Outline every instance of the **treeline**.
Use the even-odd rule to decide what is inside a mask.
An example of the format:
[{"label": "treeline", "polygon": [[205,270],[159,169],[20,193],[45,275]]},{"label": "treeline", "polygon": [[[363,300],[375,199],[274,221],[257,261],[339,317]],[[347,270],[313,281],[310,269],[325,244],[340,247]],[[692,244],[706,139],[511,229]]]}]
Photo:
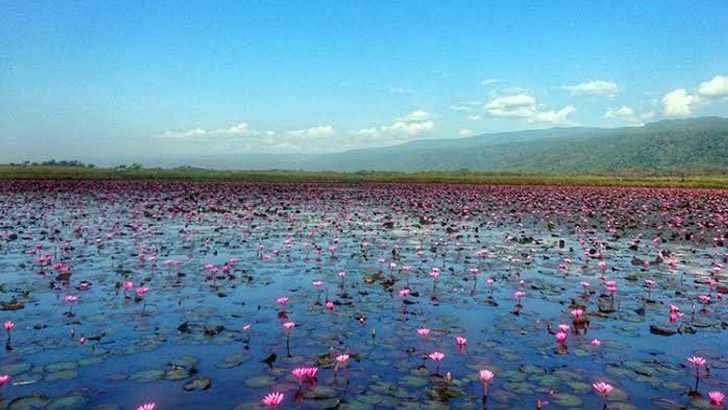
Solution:
[{"label": "treeline", "polygon": [[[86,168],[90,169],[97,168],[97,165],[76,160],[60,160],[50,159],[52,160],[37,162],[25,161],[21,163],[9,163],[8,165],[12,167],[48,167],[71,168]],[[133,163],[129,165],[123,164],[112,167],[110,168],[117,171],[134,171],[145,170],[144,166],[138,163]]]},{"label": "treeline", "polygon": [[55,158],[47,161],[37,162],[25,161],[21,163],[9,163],[10,166],[25,167],[37,167],[41,166],[46,167],[64,167],[87,168],[95,168],[97,165],[90,163],[85,163],[81,161],[75,160],[64,160],[56,161]]}]

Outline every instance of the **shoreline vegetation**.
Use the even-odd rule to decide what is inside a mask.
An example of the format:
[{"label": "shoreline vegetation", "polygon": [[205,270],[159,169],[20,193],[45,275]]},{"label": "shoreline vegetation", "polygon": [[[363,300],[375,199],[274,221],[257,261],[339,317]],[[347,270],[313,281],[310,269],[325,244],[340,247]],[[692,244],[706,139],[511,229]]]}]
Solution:
[{"label": "shoreline vegetation", "polygon": [[710,174],[704,175],[686,172],[683,176],[672,173],[626,172],[590,175],[573,174],[528,173],[503,172],[499,173],[462,170],[458,171],[398,172],[367,171],[351,172],[337,172],[290,170],[220,170],[191,167],[161,168],[146,168],[138,164],[126,165],[108,168],[72,161],[72,165],[65,164],[11,165],[0,165],[0,179],[5,180],[15,179],[102,180],[144,180],[206,182],[261,182],[292,183],[448,183],[514,185],[559,185],[592,186],[659,187],[728,189],[728,174]]}]

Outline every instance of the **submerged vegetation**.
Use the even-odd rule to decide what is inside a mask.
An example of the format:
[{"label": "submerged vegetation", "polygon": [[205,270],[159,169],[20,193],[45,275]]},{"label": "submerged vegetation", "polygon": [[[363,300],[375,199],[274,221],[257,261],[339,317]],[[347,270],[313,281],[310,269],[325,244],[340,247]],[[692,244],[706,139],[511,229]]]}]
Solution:
[{"label": "submerged vegetation", "polygon": [[344,183],[396,183],[400,182],[419,183],[509,184],[520,185],[570,185],[595,186],[662,187],[709,188],[728,188],[728,175],[716,174],[674,174],[636,173],[591,175],[577,174],[481,172],[467,170],[416,172],[407,173],[401,172],[368,171],[348,172],[324,172],[281,170],[220,170],[191,167],[163,168],[146,168],[138,164],[132,164],[106,168],[90,165],[80,166],[44,165],[0,165],[0,179],[13,179],[130,180],[159,180],[237,182]]}]

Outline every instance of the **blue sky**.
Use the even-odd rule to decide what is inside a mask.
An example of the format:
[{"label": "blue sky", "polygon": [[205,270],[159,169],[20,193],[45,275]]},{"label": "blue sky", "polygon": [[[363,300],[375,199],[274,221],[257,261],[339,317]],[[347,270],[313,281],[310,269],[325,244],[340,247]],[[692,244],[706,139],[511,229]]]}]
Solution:
[{"label": "blue sky", "polygon": [[724,1],[373,1],[369,0],[293,1],[55,1],[0,0],[0,141],[3,145],[0,162],[51,158],[137,158],[242,152],[328,152],[360,147],[389,145],[420,138],[454,138],[488,132],[575,125],[615,127],[679,117],[728,114],[728,3]]}]

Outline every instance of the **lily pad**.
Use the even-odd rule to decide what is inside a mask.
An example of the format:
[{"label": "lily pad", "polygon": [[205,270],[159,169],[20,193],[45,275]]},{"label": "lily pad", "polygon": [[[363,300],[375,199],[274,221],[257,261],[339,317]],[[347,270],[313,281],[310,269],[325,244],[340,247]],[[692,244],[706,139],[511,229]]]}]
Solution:
[{"label": "lily pad", "polygon": [[566,407],[577,407],[583,405],[583,400],[579,397],[575,395],[566,393],[556,393],[548,400],[559,406]]},{"label": "lily pad", "polygon": [[275,381],[273,378],[267,375],[263,375],[255,377],[245,380],[244,384],[249,387],[254,388],[260,388],[267,387],[273,384]]},{"label": "lily pad", "polygon": [[88,398],[81,394],[73,394],[53,401],[47,406],[48,410],[73,410],[86,408],[88,402]]},{"label": "lily pad", "polygon": [[67,380],[70,380],[78,376],[78,372],[74,369],[70,369],[66,370],[63,370],[48,374],[44,377],[44,381],[51,383],[52,382]]},{"label": "lily pad", "polygon": [[199,377],[185,384],[182,388],[186,391],[192,391],[197,390],[202,391],[206,390],[210,387],[211,383],[210,379],[206,377]]},{"label": "lily pad", "polygon": [[249,359],[249,356],[242,354],[236,354],[230,355],[225,357],[216,363],[215,366],[220,369],[227,369],[237,367]]},{"label": "lily pad", "polygon": [[142,371],[132,374],[130,377],[131,380],[144,383],[146,382],[150,382],[161,379],[165,376],[165,372],[161,370],[145,370],[147,371]]},{"label": "lily pad", "polygon": [[16,398],[10,401],[8,405],[8,410],[29,410],[46,408],[47,405],[51,402],[49,398],[43,394],[37,393],[33,393],[28,395]]}]

